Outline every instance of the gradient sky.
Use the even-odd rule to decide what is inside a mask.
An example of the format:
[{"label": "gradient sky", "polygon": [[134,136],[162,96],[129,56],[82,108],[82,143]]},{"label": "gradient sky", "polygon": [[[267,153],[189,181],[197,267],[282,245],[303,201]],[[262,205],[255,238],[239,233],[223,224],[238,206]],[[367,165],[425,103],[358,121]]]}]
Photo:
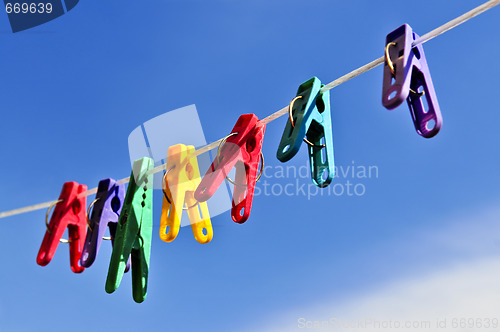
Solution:
[{"label": "gradient sky", "polygon": [[[364,196],[257,195],[248,223],[236,225],[227,213],[214,217],[214,240],[208,245],[197,244],[189,228],[182,228],[179,237],[168,245],[157,236],[161,210],[161,191],[155,191],[153,240],[147,300],[139,305],[132,301],[130,277],[126,274],[118,291],[111,295],[103,291],[111,249],[105,242],[94,265],[78,276],[69,269],[68,248],[61,244],[52,262],[46,268],[36,265],[36,256],[45,231],[43,210],[0,220],[0,256],[1,262],[0,331],[145,329],[169,331],[299,331],[298,320],[354,319],[429,319],[461,317],[474,318],[500,316],[500,253],[498,144],[500,140],[498,102],[500,35],[500,8],[496,8],[423,45],[445,122],[437,138],[425,139],[416,134],[406,104],[390,112],[381,105],[382,67],[377,68],[331,91],[332,116],[336,163],[340,166],[359,165],[379,167],[379,178],[363,179],[337,178],[333,183],[360,182],[367,188]],[[57,199],[63,182],[76,181],[94,188],[103,177],[123,178],[131,174],[127,142],[129,132],[147,120],[185,105],[196,104],[207,141],[216,141],[228,133],[241,113],[253,113],[262,118],[287,105],[302,82],[315,75],[326,83],[382,55],[386,34],[407,22],[421,35],[485,2],[481,0],[461,1],[346,1],[322,0],[300,1],[157,0],[141,2],[82,0],[70,13],[41,26],[13,35],[5,14],[0,16],[1,59],[0,184],[0,211]],[[281,118],[267,126],[263,150],[268,166],[282,165],[274,156],[287,118]],[[287,165],[306,166],[307,151],[304,147]],[[296,178],[267,177],[262,180],[272,184],[296,183]]]}]

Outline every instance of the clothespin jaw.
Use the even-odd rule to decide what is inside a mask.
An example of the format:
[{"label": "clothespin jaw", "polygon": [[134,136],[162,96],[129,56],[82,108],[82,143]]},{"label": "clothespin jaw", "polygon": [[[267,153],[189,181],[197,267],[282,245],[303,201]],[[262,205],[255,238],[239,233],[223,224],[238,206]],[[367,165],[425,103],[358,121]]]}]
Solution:
[{"label": "clothespin jaw", "polygon": [[325,187],[329,185],[333,179],[335,170],[334,165],[334,156],[333,139],[331,119],[330,95],[329,91],[320,92],[323,86],[318,78],[314,77],[299,86],[296,96],[291,104],[292,109],[280,142],[277,152],[277,158],[282,162],[287,162],[297,154],[303,141],[307,143],[308,147],[312,180],[314,184],[320,187]]},{"label": "clothespin jaw", "polygon": [[[114,242],[114,238],[116,231],[116,225],[123,205],[125,194],[125,188],[124,184],[118,185],[114,179],[107,178],[99,182],[91,216],[88,221],[89,230],[88,230],[80,262],[81,265],[88,268],[93,264],[99,250],[107,228],[109,225],[111,242]],[[130,266],[130,261],[125,270],[126,273]]]},{"label": "clothespin jaw", "polygon": [[402,104],[405,99],[407,101],[417,133],[423,137],[430,138],[436,135],[442,127],[442,117],[439,105],[422,45],[412,47],[412,43],[419,37],[408,24],[404,24],[386,36],[386,60],[384,64],[383,90],[382,99],[383,106],[390,110],[395,108]]},{"label": "clothespin jaw", "polygon": [[220,148],[220,152],[207,171],[200,183],[194,194],[194,198],[200,202],[206,201],[213,195],[229,173],[233,167],[236,167],[233,196],[231,215],[233,220],[238,223],[244,223],[248,218],[250,214],[259,165],[262,146],[265,130],[265,124],[260,123],[256,115],[252,114],[243,114],[239,118],[230,134],[226,138],[225,144]]},{"label": "clothespin jaw", "polygon": [[145,157],[135,161],[126,194],[122,210],[118,221],[113,249],[107,277],[105,291],[112,294],[119,286],[125,270],[129,256],[131,256],[133,298],[138,303],[144,302],[147,292],[147,285],[151,246],[152,232],[152,197],[153,175],[148,172],[153,169],[154,163],[152,159]]},{"label": "clothespin jaw", "polygon": [[69,236],[70,262],[71,268],[74,273],[80,273],[84,271],[84,267],[80,266],[79,263],[87,231],[86,214],[86,195],[79,195],[87,190],[87,185],[79,185],[77,182],[66,182],[63,186],[59,199],[48,225],[37,258],[37,263],[42,266],[46,266],[52,259],[56,251],[62,237],[67,227]]},{"label": "clothespin jaw", "polygon": [[312,120],[306,135],[307,139],[312,144],[307,144],[309,153],[310,165],[312,180],[315,185],[319,187],[327,187],[331,182],[335,174],[334,161],[333,136],[331,117],[330,98],[330,91],[319,92],[316,103],[317,112],[322,116],[316,118],[322,122]]},{"label": "clothespin jaw", "polygon": [[166,242],[171,242],[177,237],[180,227],[183,209],[187,209],[188,214],[195,239],[200,243],[206,243],[210,242],[213,236],[213,231],[210,219],[207,202],[198,202],[194,197],[194,192],[201,182],[197,158],[194,154],[195,150],[194,146],[190,145],[177,144],[168,148],[167,155],[167,173],[164,179],[164,184],[165,190],[163,200],[160,229],[160,238]]}]

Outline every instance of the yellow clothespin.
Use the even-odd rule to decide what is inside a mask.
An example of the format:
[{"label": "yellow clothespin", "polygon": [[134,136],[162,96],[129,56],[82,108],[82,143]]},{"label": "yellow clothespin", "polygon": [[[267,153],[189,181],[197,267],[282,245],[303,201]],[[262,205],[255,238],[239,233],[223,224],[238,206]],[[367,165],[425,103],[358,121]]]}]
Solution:
[{"label": "yellow clothespin", "polygon": [[201,182],[197,159],[196,156],[191,156],[195,151],[194,146],[188,145],[178,144],[170,147],[167,152],[167,168],[162,182],[164,195],[162,209],[160,229],[160,238],[166,242],[172,242],[177,236],[179,231],[181,220],[183,210],[187,210],[194,236],[199,243],[209,243],[214,235],[206,202],[198,202],[194,197],[194,192]]}]

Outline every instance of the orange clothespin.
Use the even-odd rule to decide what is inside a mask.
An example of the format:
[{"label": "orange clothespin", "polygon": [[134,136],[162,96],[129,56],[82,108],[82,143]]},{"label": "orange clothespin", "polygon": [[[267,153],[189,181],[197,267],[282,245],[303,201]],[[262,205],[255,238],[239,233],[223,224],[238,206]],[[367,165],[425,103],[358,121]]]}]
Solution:
[{"label": "orange clothespin", "polygon": [[[86,209],[86,196],[78,196],[87,190],[87,185],[80,185],[75,182],[66,182],[63,187],[58,201],[51,205],[48,210],[46,216],[46,223],[47,229],[37,257],[37,263],[42,266],[47,265],[52,259],[60,242],[69,243],[70,251],[70,262],[71,268],[74,273],[80,273],[84,271],[84,267],[79,264],[87,232]],[[54,205],[56,206],[49,223],[47,221],[50,210]],[[68,227],[69,240],[61,239],[66,229]]]},{"label": "orange clothespin", "polygon": [[200,174],[196,155],[192,156],[195,151],[194,146],[188,145],[178,144],[170,147],[167,152],[167,169],[162,181],[164,194],[161,218],[160,231],[160,238],[166,242],[172,242],[177,236],[179,231],[181,220],[183,210],[187,210],[194,236],[199,243],[206,243],[210,242],[213,236],[213,231],[210,219],[207,202],[198,202],[194,197],[194,192],[200,183]]}]

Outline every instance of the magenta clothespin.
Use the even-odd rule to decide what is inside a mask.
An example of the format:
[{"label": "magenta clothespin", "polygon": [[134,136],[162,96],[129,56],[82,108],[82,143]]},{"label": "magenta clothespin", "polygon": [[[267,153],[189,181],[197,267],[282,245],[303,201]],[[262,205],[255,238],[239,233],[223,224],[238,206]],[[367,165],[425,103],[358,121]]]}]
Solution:
[{"label": "magenta clothespin", "polygon": [[417,133],[423,137],[430,138],[436,135],[442,127],[442,118],[438,102],[425,56],[422,45],[412,47],[412,43],[419,37],[408,24],[404,24],[386,36],[385,58],[383,84],[383,95],[382,100],[383,106],[390,110],[395,108],[401,104],[406,98]]},{"label": "magenta clothespin", "polygon": [[[123,184],[118,185],[115,180],[109,178],[100,181],[94,202],[91,216],[88,221],[89,228],[87,234],[80,262],[83,267],[90,267],[94,262],[102,242],[106,229],[109,227],[110,238],[113,244],[116,231],[116,227],[121,210],[124,202],[125,188]],[[130,257],[125,270],[126,273],[130,267]]]}]

